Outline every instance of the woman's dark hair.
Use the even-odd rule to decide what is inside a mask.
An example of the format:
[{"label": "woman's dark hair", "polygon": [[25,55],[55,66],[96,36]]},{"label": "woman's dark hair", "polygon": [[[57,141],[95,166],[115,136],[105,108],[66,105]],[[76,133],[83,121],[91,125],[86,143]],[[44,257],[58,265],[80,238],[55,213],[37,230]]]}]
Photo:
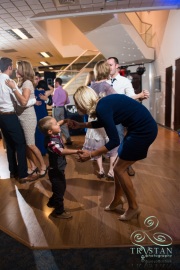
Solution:
[{"label": "woman's dark hair", "polygon": [[37,83],[39,84],[35,87],[39,88],[37,89],[41,88],[45,90],[49,89],[48,88],[47,84],[45,80],[41,80]]}]

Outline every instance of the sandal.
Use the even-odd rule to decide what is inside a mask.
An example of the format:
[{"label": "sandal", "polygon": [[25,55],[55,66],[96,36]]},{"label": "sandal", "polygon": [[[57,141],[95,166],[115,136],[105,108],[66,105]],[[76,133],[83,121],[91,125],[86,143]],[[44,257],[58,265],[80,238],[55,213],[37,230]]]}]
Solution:
[{"label": "sandal", "polygon": [[98,172],[98,178],[100,178],[100,179],[105,177],[105,173],[102,171],[100,172]]},{"label": "sandal", "polygon": [[114,181],[114,177],[112,173],[108,172],[107,176],[107,180],[109,180]]},{"label": "sandal", "polygon": [[40,172],[45,172],[43,174],[39,174],[39,178],[45,177],[44,176],[47,174],[48,168],[47,166],[45,170],[41,170]]},{"label": "sandal", "polygon": [[30,172],[32,173],[28,173],[29,176],[34,174],[35,172],[36,174],[40,171],[39,170],[37,166],[35,169]]}]

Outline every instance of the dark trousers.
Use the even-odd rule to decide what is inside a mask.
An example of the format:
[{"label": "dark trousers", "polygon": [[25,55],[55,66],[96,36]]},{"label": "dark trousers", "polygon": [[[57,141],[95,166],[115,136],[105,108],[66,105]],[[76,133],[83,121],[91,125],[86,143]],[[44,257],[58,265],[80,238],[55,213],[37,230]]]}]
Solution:
[{"label": "dark trousers", "polygon": [[6,143],[7,153],[7,157],[9,165],[9,169],[10,173],[14,174],[18,174],[19,178],[23,178],[27,176],[27,169],[26,148],[26,144],[24,134],[18,118],[16,114],[0,114],[0,127],[4,137]]},{"label": "dark trousers", "polygon": [[64,209],[64,195],[66,188],[66,182],[64,170],[61,171],[57,169],[50,169],[48,173],[49,174],[49,178],[52,185],[52,190],[53,194],[52,196],[49,200],[50,203],[55,206],[55,211],[58,215],[59,214],[63,213]]}]

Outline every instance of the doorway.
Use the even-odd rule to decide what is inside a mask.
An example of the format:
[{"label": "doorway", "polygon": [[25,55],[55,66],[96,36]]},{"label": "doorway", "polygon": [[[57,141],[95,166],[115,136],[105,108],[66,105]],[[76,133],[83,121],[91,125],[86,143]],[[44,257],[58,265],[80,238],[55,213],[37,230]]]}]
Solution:
[{"label": "doorway", "polygon": [[166,68],[166,77],[165,94],[165,126],[171,128],[171,113],[172,107],[171,109],[172,95],[172,80],[173,70],[171,65],[170,67]]},{"label": "doorway", "polygon": [[174,112],[174,130],[180,129],[180,109],[178,108],[180,104],[180,59],[177,59],[175,62],[176,67],[175,74],[175,98],[174,107],[175,105]]}]

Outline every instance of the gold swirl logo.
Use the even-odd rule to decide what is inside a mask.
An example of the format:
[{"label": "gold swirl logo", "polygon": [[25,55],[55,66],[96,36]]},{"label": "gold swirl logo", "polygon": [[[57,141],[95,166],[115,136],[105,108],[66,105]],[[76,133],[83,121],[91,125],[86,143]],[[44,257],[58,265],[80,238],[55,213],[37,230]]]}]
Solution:
[{"label": "gold swirl logo", "polygon": [[138,230],[133,232],[130,237],[132,243],[137,246],[141,247],[142,250],[144,250],[144,246],[143,248],[142,243],[147,237],[153,244],[160,246],[170,246],[172,243],[172,238],[168,235],[164,233],[160,232],[156,232],[152,235],[151,236],[147,233],[150,232],[157,228],[159,224],[159,220],[154,216],[149,216],[151,217],[146,218],[144,222],[144,226],[145,225],[147,229],[145,230]]}]

